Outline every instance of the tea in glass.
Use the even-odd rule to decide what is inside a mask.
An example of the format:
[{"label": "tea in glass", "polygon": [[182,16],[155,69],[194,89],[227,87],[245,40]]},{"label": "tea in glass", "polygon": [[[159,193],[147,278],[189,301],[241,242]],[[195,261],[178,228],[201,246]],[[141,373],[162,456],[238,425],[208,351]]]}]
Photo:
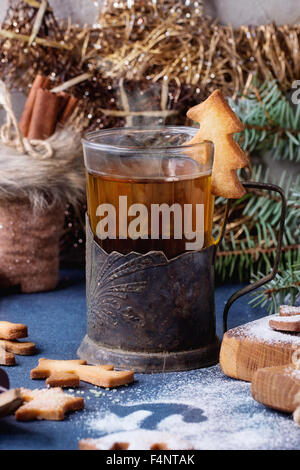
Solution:
[{"label": "tea in glass", "polygon": [[[146,253],[150,251],[163,251],[169,259],[188,250],[205,248],[213,242],[211,237],[212,229],[214,198],[210,191],[211,178],[212,148],[210,143],[208,162],[202,164],[192,158],[194,152],[187,152],[182,144],[191,137],[193,128],[178,128],[175,134],[168,128],[159,128],[152,131],[125,129],[104,132],[101,141],[97,135],[97,159],[93,154],[93,142],[85,150],[87,173],[87,200],[89,221],[96,240],[107,253],[114,251],[125,254],[131,252]],[[205,149],[202,143],[197,145],[197,158],[201,153],[201,145],[207,154],[207,142]],[[102,143],[103,151],[99,153],[99,147]]]}]

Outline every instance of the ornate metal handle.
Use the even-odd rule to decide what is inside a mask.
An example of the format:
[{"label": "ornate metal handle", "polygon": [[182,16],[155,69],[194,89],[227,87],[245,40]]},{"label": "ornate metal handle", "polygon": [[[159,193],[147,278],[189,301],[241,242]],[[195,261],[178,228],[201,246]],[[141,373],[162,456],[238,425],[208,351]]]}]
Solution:
[{"label": "ornate metal handle", "polygon": [[231,306],[237,299],[252,291],[273,279],[278,271],[278,267],[280,258],[285,219],[286,209],[286,199],[283,190],[279,187],[275,185],[267,183],[250,182],[246,182],[242,184],[246,188],[257,189],[278,192],[281,198],[282,204],[280,222],[275,259],[273,267],[271,273],[265,276],[252,284],[242,288],[236,292],[230,297],[225,306],[223,314],[223,326],[224,334],[227,330],[227,323],[228,313]]}]

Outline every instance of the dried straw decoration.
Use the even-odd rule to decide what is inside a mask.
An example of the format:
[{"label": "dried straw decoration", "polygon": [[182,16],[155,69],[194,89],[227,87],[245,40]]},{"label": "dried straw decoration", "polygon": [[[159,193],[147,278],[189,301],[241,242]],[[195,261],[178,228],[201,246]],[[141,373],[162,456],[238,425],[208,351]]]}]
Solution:
[{"label": "dried straw decoration", "polygon": [[0,31],[1,43],[1,74],[14,86],[26,91],[37,71],[50,76],[55,87],[70,80],[67,86],[81,101],[74,116],[75,122],[80,130],[140,123],[147,122],[149,118],[157,122],[185,123],[185,110],[197,102],[207,97],[216,87],[220,87],[226,95],[234,98],[248,86],[254,73],[262,80],[276,78],[283,90],[288,89],[294,80],[299,78],[300,66],[300,26],[277,26],[273,24],[254,27],[245,26],[235,29],[228,25],[220,25],[203,15],[202,1],[146,0],[105,1],[95,25],[82,27],[63,21],[57,22],[47,1],[38,2],[34,0],[11,0],[5,21]]},{"label": "dried straw decoration", "polygon": [[107,77],[140,80],[146,77],[153,82],[163,79],[168,81],[177,80],[182,84],[188,84],[200,87],[202,93],[208,94],[217,87],[221,87],[227,96],[234,96],[245,87],[249,74],[257,73],[261,79],[276,78],[284,88],[289,87],[292,82],[299,77],[300,67],[299,44],[300,26],[277,26],[273,24],[254,27],[244,26],[234,29],[229,25],[220,25],[203,16],[203,8],[199,2],[149,0],[138,2],[129,2],[132,8],[128,9],[128,2],[105,2],[104,10],[100,14],[98,23],[100,28],[99,41],[101,48],[98,58],[91,57],[95,63]]}]

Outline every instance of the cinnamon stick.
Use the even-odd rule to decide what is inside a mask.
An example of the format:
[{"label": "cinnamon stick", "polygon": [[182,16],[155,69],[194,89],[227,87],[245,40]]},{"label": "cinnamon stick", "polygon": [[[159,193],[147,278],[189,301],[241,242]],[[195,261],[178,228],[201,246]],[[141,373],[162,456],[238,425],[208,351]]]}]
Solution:
[{"label": "cinnamon stick", "polygon": [[26,137],[28,136],[29,129],[36,96],[38,89],[45,89],[49,88],[50,84],[50,80],[48,78],[38,74],[35,78],[25,104],[24,108],[19,124],[20,130],[23,136]]},{"label": "cinnamon stick", "polygon": [[78,101],[79,100],[72,95],[69,95],[69,98],[61,115],[59,119],[60,124],[64,125],[71,115]]},{"label": "cinnamon stick", "polygon": [[54,133],[59,114],[61,109],[62,103],[63,98],[57,94],[55,94],[50,91],[45,89],[39,88],[37,91],[30,123],[27,139],[31,140],[36,139],[41,140],[46,139]]},{"label": "cinnamon stick", "polygon": [[59,114],[58,119],[59,121],[61,116],[62,116],[66,106],[70,97],[71,96],[67,93],[63,91],[60,92],[56,94],[61,97],[61,108]]}]

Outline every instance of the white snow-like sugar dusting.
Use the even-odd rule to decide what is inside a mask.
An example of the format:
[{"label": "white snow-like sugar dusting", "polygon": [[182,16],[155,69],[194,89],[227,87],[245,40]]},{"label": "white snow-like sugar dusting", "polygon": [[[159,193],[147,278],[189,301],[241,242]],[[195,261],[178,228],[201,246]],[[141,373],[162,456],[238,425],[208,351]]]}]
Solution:
[{"label": "white snow-like sugar dusting", "polygon": [[[234,336],[236,337],[238,332],[242,338],[246,336],[250,339],[263,341],[263,342],[268,344],[285,343],[285,344],[290,343],[294,345],[300,345],[300,333],[293,334],[274,330],[269,326],[270,319],[276,319],[284,318],[277,315],[270,315],[254,321],[244,325],[234,330],[235,331]],[[228,331],[229,335],[231,330]],[[285,321],[287,317],[283,320]]]},{"label": "white snow-like sugar dusting", "polygon": [[300,369],[295,369],[291,371],[291,375],[296,379],[300,381]]},{"label": "white snow-like sugar dusting", "polygon": [[125,418],[121,418],[114,414],[100,413],[90,420],[89,426],[95,430],[101,431],[106,430],[110,433],[122,431],[132,431],[138,429],[144,419],[151,415],[151,412],[149,411],[140,410],[131,414]]},{"label": "white snow-like sugar dusting", "polygon": [[280,308],[280,315],[283,316],[287,316],[295,314],[300,315],[300,306],[295,306],[281,305]]},{"label": "white snow-like sugar dusting", "polygon": [[127,450],[151,450],[152,446],[159,444],[166,445],[166,449],[179,450],[188,450],[193,448],[190,442],[179,439],[176,435],[157,431],[149,431],[140,429],[137,431],[133,431],[117,433],[113,433],[102,438],[98,439],[86,439],[87,443],[94,446],[98,450],[111,450],[116,443],[128,444]]},{"label": "white snow-like sugar dusting", "polygon": [[[119,395],[122,399],[120,404],[114,405],[113,400],[100,411],[86,416],[84,421],[85,433],[82,437],[98,437],[115,432],[148,429],[175,434],[179,438],[190,441],[196,449],[209,449],[214,450],[231,449],[235,450],[252,449],[287,449],[298,448],[300,443],[300,429],[293,421],[291,416],[271,410],[256,402],[252,397],[249,383],[228,378],[222,372],[219,365],[189,373],[156,374],[150,380],[155,382],[155,386],[149,384],[149,378],[138,374],[138,383],[134,386],[127,388],[125,394]],[[181,408],[189,410],[187,414]],[[153,417],[153,425],[149,424]]]}]

